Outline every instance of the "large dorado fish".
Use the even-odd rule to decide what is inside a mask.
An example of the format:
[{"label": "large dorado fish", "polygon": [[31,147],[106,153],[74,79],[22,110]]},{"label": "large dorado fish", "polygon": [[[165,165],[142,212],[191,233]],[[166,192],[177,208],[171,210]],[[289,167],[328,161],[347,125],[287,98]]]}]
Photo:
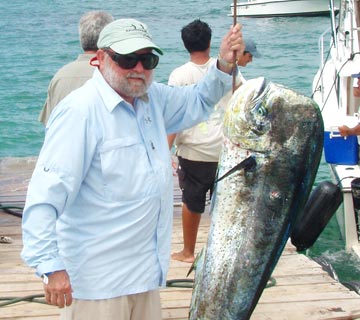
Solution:
[{"label": "large dorado fish", "polygon": [[[247,82],[234,93],[228,105],[224,118],[224,141],[218,169],[218,179],[211,207],[211,224],[206,247],[197,262],[194,286],[189,318],[222,320],[231,319],[249,319],[267,283],[289,237],[292,225],[303,208],[311,190],[321,157],[323,142],[323,123],[320,111],[313,100],[282,86],[267,81],[262,77]],[[240,166],[245,170],[235,171]]]}]

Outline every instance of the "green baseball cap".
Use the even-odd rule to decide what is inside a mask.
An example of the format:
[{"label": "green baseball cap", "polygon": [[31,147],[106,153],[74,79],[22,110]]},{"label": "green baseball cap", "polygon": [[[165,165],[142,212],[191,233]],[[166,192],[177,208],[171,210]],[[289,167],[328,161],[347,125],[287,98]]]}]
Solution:
[{"label": "green baseball cap", "polygon": [[156,45],[152,42],[152,38],[150,34],[146,25],[145,24],[134,19],[118,19],[105,26],[101,32],[98,40],[97,45],[99,49],[104,48],[110,48],[116,52],[123,55],[135,52],[136,51],[147,48],[151,48],[155,50],[162,55],[163,51]]}]

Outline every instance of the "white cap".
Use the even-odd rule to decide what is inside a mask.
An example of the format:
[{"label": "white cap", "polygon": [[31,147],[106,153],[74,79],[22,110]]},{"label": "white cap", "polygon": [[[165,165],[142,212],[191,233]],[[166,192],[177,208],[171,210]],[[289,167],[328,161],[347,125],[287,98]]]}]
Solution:
[{"label": "white cap", "polygon": [[118,19],[105,26],[101,32],[98,40],[97,45],[99,49],[104,48],[110,48],[114,51],[120,54],[127,54],[132,53],[139,50],[147,48],[151,48],[155,50],[162,55],[163,51],[156,45],[152,42],[152,38],[150,34],[146,25],[145,24],[134,19]]}]

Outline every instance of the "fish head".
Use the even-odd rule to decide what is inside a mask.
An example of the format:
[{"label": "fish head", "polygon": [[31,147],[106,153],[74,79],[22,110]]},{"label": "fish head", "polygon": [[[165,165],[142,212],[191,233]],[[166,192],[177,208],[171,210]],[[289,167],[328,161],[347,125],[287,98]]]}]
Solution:
[{"label": "fish head", "polygon": [[[261,77],[248,81],[236,90],[233,95],[228,104],[224,118],[224,134],[229,140],[245,149],[261,152],[266,150],[266,145],[265,141],[268,137],[267,133],[271,130],[272,104],[271,97],[269,97],[270,91],[269,83],[265,78]],[[262,144],[260,140],[264,140]]]},{"label": "fish head", "polygon": [[264,77],[259,77],[246,82],[236,90],[231,98],[227,107],[223,122],[224,136],[233,144],[248,151],[260,153],[266,155],[270,153],[275,154],[287,150],[289,155],[301,154],[309,145],[321,144],[323,137],[323,124],[319,108],[313,100],[295,91],[278,84],[268,81]]}]

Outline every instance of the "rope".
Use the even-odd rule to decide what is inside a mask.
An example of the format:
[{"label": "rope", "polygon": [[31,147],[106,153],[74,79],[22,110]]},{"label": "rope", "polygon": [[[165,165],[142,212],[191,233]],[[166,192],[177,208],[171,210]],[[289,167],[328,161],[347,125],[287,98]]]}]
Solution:
[{"label": "rope", "polygon": [[193,288],[194,279],[174,279],[172,280],[167,280],[166,285],[168,287],[186,288]]},{"label": "rope", "polygon": [[[0,304],[0,308],[21,302],[32,302],[44,304],[49,304],[42,298],[44,298],[44,294],[33,294],[35,295],[31,295],[22,297],[0,297],[0,301],[6,301],[1,303]],[[189,288],[189,289],[193,288],[194,279],[174,279],[172,280],[167,280],[166,285],[166,287],[185,288]],[[272,277],[270,277],[268,284],[267,283],[266,288],[268,288],[276,285],[276,280]]]},{"label": "rope", "polygon": [[[187,288],[193,288],[194,279],[174,279],[172,280],[167,280],[166,285],[168,287]],[[276,279],[272,277],[271,276],[265,288],[269,288],[275,286],[276,284]]]},{"label": "rope", "polygon": [[34,302],[43,304],[47,304],[44,299],[38,300],[36,299],[43,298],[44,298],[44,294],[34,294],[36,295],[32,295],[21,297],[0,297],[0,301],[7,301],[5,302],[0,303],[0,307],[2,307],[10,305],[21,302]]},{"label": "rope", "polygon": [[[2,210],[6,213],[16,216],[21,218],[22,216],[23,207],[11,205],[5,205],[0,203],[0,210]],[[14,210],[20,210],[21,212],[18,212]]]},{"label": "rope", "polygon": [[23,210],[23,207],[14,206],[8,205],[1,205],[0,203],[0,208],[1,210],[14,209]]}]

